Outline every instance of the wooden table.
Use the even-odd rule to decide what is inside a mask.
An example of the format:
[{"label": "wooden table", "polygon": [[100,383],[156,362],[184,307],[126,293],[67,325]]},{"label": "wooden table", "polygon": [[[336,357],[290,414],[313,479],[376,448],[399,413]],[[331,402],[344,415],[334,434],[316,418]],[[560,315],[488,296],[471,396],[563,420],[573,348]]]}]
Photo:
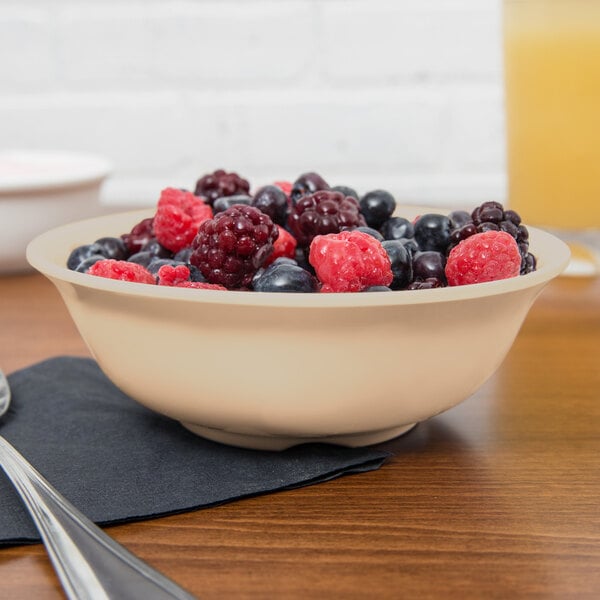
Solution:
[{"label": "wooden table", "polygon": [[[493,379],[465,403],[423,424],[407,435],[387,445],[397,454],[379,470],[302,489],[245,500],[219,507],[146,522],[112,527],[109,532],[120,542],[202,598],[584,598],[600,597],[600,279],[557,279],[546,288],[533,307],[507,359]],[[0,365],[8,372],[58,354],[88,355],[53,285],[38,275],[0,277]],[[64,597],[42,545],[0,549],[0,599],[54,599]]]}]

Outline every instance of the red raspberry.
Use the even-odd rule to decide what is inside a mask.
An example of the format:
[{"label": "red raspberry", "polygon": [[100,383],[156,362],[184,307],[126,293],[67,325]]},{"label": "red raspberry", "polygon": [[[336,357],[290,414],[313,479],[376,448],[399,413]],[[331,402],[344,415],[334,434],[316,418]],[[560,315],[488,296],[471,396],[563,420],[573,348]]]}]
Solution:
[{"label": "red raspberry", "polygon": [[200,289],[207,289],[228,290],[224,286],[203,282],[189,281],[190,270],[184,265],[170,266],[172,265],[163,265],[158,272],[158,285],[176,287],[180,287]]},{"label": "red raspberry", "polygon": [[285,257],[294,259],[297,245],[296,239],[286,230],[279,226],[278,225],[279,234],[273,245],[274,247],[273,253],[268,257],[264,264],[266,266],[272,263],[276,259],[280,257]]},{"label": "red raspberry", "polygon": [[314,268],[318,278],[322,283],[321,292],[358,292],[375,285],[389,286],[393,279],[390,260],[387,253],[380,242],[369,234],[359,231],[344,231],[340,233],[316,236],[310,245],[309,262]]},{"label": "red raspberry", "polygon": [[342,193],[322,190],[302,197],[298,200],[289,217],[288,222],[291,233],[295,236],[300,246],[307,248],[316,235],[325,235],[331,233],[338,233],[344,230],[366,225],[365,219],[360,212],[359,204],[354,197],[344,196]]},{"label": "red raspberry", "polygon": [[205,220],[212,218],[213,214],[211,207],[196,196],[189,192],[174,188],[167,188],[162,191],[158,202],[156,214],[154,218],[154,234],[161,245],[175,253],[190,245],[194,238],[201,223]]},{"label": "red raspberry", "polygon": [[95,263],[88,269],[87,273],[98,276],[123,281],[151,284],[156,284],[155,277],[145,268],[139,264],[121,260],[109,259],[105,259]]},{"label": "red raspberry", "polygon": [[223,285],[229,289],[237,289],[249,286],[256,271],[262,266],[273,251],[273,243],[277,238],[279,231],[268,215],[254,207],[245,205],[235,205],[224,211],[217,213],[214,218],[203,222],[192,244],[192,253],[189,261],[199,269],[208,282]]},{"label": "red raspberry", "polygon": [[121,235],[121,238],[125,244],[130,255],[139,252],[148,242],[154,238],[154,227],[153,229],[154,218],[150,217],[142,220],[133,227],[129,233]]},{"label": "red raspberry", "polygon": [[515,277],[520,274],[521,258],[517,242],[509,233],[502,231],[487,231],[469,236],[452,249],[448,257],[445,268],[445,272],[449,286],[463,285],[486,282]]},{"label": "red raspberry", "polygon": [[222,169],[218,169],[212,173],[203,176],[197,181],[194,194],[205,199],[208,204],[212,206],[214,202],[217,198],[237,195],[249,195],[250,186],[249,182],[233,172],[229,173]]}]

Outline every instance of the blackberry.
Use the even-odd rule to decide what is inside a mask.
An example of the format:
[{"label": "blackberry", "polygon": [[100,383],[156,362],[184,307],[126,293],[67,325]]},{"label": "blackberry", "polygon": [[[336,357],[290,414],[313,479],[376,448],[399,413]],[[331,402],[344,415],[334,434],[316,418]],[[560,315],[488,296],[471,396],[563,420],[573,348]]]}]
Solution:
[{"label": "blackberry", "polygon": [[151,217],[142,220],[133,227],[129,233],[121,235],[121,238],[125,244],[130,255],[141,251],[144,245],[154,238],[154,234],[153,227],[155,218]]},{"label": "blackberry", "polygon": [[308,247],[315,236],[341,232],[341,231],[367,225],[361,213],[358,202],[350,196],[344,196],[341,192],[319,191],[311,194],[301,197],[290,213],[288,220],[288,226],[290,231],[296,238],[300,247]]},{"label": "blackberry", "polygon": [[230,208],[215,215],[213,219],[206,220],[200,226],[192,245],[193,250],[189,262],[199,269],[208,282],[222,285],[229,289],[247,288],[251,283],[254,275],[273,251],[273,244],[280,232],[269,216],[255,207],[242,205],[235,205]]},{"label": "blackberry", "polygon": [[234,172],[229,173],[222,169],[218,169],[212,173],[205,175],[197,180],[195,188],[194,194],[203,198],[206,202],[212,206],[217,198],[228,196],[232,196],[240,194],[245,195],[249,195],[250,185],[248,181]]},{"label": "blackberry", "polygon": [[314,172],[309,172],[301,175],[297,178],[292,187],[290,195],[293,204],[295,204],[304,196],[312,194],[318,191],[331,189],[326,181],[318,174]]},{"label": "blackberry", "polygon": [[393,196],[388,192],[384,190],[375,190],[365,194],[359,201],[360,208],[368,226],[378,229],[390,218],[396,207],[396,202]]}]

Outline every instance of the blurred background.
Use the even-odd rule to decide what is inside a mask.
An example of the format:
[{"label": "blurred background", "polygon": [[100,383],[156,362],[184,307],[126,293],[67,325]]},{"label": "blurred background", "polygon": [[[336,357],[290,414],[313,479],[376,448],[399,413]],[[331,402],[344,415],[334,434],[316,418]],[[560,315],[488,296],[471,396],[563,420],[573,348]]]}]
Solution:
[{"label": "blurred background", "polygon": [[291,180],[304,171],[318,171],[331,185],[348,184],[362,193],[375,188],[390,189],[400,202],[470,206],[485,200],[504,200],[506,187],[500,3],[493,0],[171,0],[154,1],[128,0],[1,0],[0,11],[0,149],[51,149],[101,154],[109,158],[115,167],[102,192],[103,203],[152,205],[165,185],[192,188],[197,178],[218,168],[236,171],[257,186],[277,180]]}]

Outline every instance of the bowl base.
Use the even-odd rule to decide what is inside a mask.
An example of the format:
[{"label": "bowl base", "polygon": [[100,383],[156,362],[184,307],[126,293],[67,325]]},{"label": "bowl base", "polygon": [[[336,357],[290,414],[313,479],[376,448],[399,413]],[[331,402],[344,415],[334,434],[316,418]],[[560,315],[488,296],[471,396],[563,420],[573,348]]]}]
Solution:
[{"label": "bowl base", "polygon": [[183,427],[200,436],[210,440],[233,446],[259,450],[266,450],[277,451],[284,450],[293,446],[305,443],[324,443],[335,444],[350,447],[357,447],[366,446],[390,440],[406,433],[416,426],[416,423],[376,431],[326,436],[274,436],[238,433],[190,423],[182,422]]}]

